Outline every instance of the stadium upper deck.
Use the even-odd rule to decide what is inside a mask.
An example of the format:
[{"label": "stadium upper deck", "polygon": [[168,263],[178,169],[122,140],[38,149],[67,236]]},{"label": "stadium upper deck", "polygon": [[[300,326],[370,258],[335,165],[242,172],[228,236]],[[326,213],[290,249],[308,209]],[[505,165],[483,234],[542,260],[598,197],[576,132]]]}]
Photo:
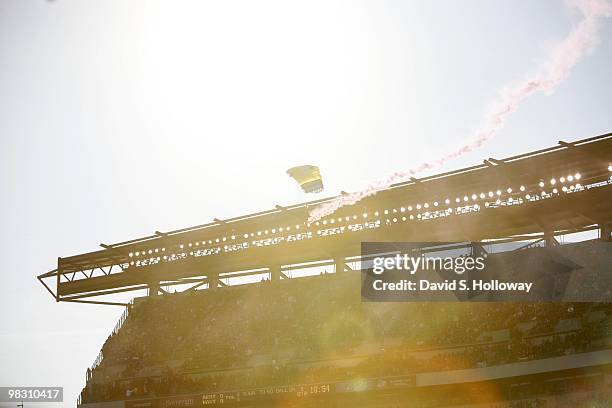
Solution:
[{"label": "stadium upper deck", "polygon": [[[310,225],[306,222],[309,210],[330,198],[224,220],[215,219],[213,223],[167,232],[156,231],[154,235],[110,245],[101,244],[102,250],[58,259],[57,268],[37,277],[58,301],[76,301],[83,298],[146,288],[177,284],[208,285],[213,288],[224,284],[219,279],[269,271],[272,279],[281,278],[283,266],[331,260],[343,266],[346,258],[359,255],[361,241],[476,241],[539,233],[550,235],[599,227],[609,238],[612,203],[609,199],[612,186],[612,133],[568,143],[561,142],[556,146],[500,160],[488,158],[483,164],[401,183]],[[44,281],[56,280],[56,292]]]}]

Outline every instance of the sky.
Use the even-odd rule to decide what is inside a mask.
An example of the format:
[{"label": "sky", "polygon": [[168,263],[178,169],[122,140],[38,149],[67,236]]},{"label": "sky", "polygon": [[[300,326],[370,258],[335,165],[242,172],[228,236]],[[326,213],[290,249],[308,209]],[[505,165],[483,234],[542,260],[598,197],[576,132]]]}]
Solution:
[{"label": "sky", "polygon": [[[569,33],[581,16],[562,1],[475,0],[451,1],[188,1],[0,0],[0,244],[5,249],[0,300],[0,385],[65,386],[65,403],[44,406],[72,406],[85,380],[85,369],[91,365],[122,311],[119,307],[56,303],[34,277],[55,267],[58,257],[99,249],[99,243],[112,243],[164,231],[313,199],[305,195],[285,173],[286,168],[311,163],[321,167],[327,196],[363,188],[369,181],[431,159],[470,136],[501,86],[534,73],[552,47]],[[602,25],[600,45],[573,69],[568,79],[550,94],[539,93],[524,101],[502,129],[485,147],[446,165],[441,171],[477,164],[490,157],[500,158],[612,131],[612,20]]]}]

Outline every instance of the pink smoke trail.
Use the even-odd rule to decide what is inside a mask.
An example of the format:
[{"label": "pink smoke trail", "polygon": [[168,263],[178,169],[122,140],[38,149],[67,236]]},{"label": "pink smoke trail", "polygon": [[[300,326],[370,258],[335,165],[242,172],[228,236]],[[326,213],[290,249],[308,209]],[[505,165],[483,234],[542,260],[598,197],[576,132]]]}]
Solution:
[{"label": "pink smoke trail", "polygon": [[440,167],[452,160],[479,148],[492,138],[502,126],[512,112],[516,110],[521,101],[538,91],[550,92],[558,85],[565,80],[576,63],[595,48],[599,41],[598,32],[600,17],[612,17],[612,3],[607,0],[574,0],[568,2],[571,6],[576,8],[583,14],[583,18],[579,23],[569,34],[565,40],[553,48],[547,62],[541,70],[530,78],[503,88],[491,109],[484,117],[482,124],[473,139],[455,150],[449,152],[436,160],[422,163],[405,171],[396,172],[384,178],[370,183],[365,189],[335,198],[316,207],[310,211],[308,223],[312,223],[333,213],[343,206],[352,205],[365,198],[388,188],[395,183],[416,175],[422,172]]}]

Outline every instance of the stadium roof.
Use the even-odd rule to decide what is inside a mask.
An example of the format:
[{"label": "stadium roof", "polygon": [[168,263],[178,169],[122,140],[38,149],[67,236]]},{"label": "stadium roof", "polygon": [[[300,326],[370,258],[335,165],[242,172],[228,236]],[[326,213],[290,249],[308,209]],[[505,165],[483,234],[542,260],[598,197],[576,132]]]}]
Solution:
[{"label": "stadium roof", "polygon": [[[101,244],[102,250],[57,259],[57,268],[38,277],[57,301],[74,301],[88,297],[146,288],[161,281],[171,284],[188,283],[204,284],[230,273],[250,274],[252,270],[269,270],[287,265],[358,256],[361,241],[476,241],[545,232],[551,234],[587,229],[609,222],[612,211],[611,189],[612,133],[568,143],[562,141],[556,146],[503,159],[490,158],[475,166],[400,183],[352,206],[342,208],[332,215],[308,226],[307,221],[309,210],[333,197],[246,215],[173,231],[156,232],[148,236],[114,244]],[[44,282],[53,278],[56,282],[55,292]]]}]

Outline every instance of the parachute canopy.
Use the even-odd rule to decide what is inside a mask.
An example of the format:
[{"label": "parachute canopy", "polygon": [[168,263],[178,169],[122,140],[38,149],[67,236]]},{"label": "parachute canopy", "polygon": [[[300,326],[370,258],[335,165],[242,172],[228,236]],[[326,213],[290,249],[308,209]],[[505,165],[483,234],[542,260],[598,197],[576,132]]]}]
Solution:
[{"label": "parachute canopy", "polygon": [[305,165],[301,166],[293,167],[287,170],[287,174],[297,181],[300,186],[304,192],[309,193],[318,193],[323,191],[323,184],[319,169],[317,166],[309,165]]}]

